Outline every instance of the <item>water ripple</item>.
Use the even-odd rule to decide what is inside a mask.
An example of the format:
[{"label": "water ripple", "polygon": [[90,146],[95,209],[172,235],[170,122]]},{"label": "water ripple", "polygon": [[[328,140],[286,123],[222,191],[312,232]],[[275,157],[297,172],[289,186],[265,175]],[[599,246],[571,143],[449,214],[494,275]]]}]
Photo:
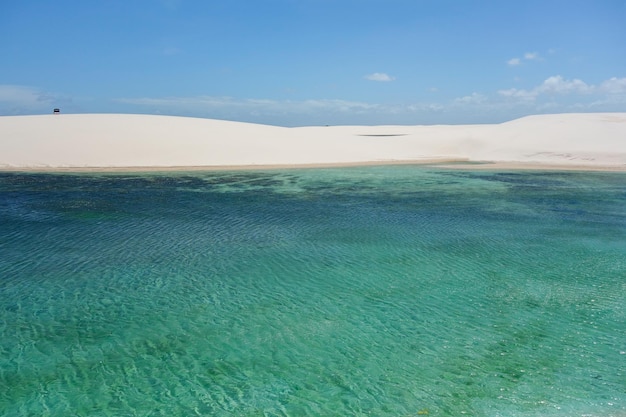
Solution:
[{"label": "water ripple", "polygon": [[155,175],[70,175],[0,174],[0,415],[266,415],[279,416],[359,415],[401,416],[434,415],[521,416],[618,415],[626,411],[623,366],[626,335],[625,238],[626,210],[623,175],[559,173],[555,174],[468,173],[401,167],[357,169]]}]

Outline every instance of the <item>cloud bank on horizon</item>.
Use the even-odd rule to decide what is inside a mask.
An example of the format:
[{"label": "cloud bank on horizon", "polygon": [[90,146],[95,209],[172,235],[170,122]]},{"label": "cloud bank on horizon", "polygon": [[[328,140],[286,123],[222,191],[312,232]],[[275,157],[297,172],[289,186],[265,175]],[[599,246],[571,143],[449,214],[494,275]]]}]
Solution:
[{"label": "cloud bank on horizon", "polygon": [[563,0],[530,0],[524,3],[392,0],[294,0],[211,2],[176,0],[125,2],[119,0],[93,3],[58,0],[54,2],[14,2],[0,6],[0,54],[5,64],[0,67],[0,115],[49,113],[56,106],[66,113],[152,113],[224,119],[289,126],[323,124],[423,124],[494,123],[538,113],[626,111],[626,26],[626,2],[614,0],[570,3]]}]

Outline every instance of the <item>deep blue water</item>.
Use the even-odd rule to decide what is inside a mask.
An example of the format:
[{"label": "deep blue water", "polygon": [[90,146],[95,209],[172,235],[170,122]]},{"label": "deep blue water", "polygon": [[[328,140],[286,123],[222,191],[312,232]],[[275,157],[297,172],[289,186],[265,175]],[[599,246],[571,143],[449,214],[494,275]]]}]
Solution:
[{"label": "deep blue water", "polygon": [[130,174],[40,174],[0,173],[0,416],[475,416],[626,416],[626,173],[444,171],[422,167],[398,166],[307,170]]}]

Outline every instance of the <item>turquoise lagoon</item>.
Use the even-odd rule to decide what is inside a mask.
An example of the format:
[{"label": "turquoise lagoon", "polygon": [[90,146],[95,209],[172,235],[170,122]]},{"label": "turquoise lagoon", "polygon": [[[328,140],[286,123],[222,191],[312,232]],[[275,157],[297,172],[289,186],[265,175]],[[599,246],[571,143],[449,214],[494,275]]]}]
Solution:
[{"label": "turquoise lagoon", "polygon": [[131,174],[0,174],[0,416],[626,416],[626,173],[460,171],[408,166],[333,169]]}]

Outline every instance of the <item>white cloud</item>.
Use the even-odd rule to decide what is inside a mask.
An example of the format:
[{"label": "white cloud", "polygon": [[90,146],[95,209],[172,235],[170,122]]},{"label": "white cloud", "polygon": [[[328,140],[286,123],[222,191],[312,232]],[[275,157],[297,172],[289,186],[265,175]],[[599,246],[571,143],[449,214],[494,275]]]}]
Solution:
[{"label": "white cloud", "polygon": [[528,52],[524,54],[524,59],[529,60],[535,60],[539,59],[539,57],[538,53],[534,52]]},{"label": "white cloud", "polygon": [[385,82],[389,82],[394,80],[394,77],[392,77],[385,73],[373,73],[365,76],[364,78],[368,80],[374,81]]},{"label": "white cloud", "polygon": [[487,97],[479,102],[472,101],[470,96],[458,98],[453,102],[458,106],[465,105],[480,109],[483,113],[494,114],[531,114],[591,111],[626,112],[626,77],[622,78],[613,77],[596,85],[588,83],[580,79],[569,79],[557,75],[546,78],[543,82],[532,88],[524,89],[512,88],[499,90],[496,95]]},{"label": "white cloud", "polygon": [[0,85],[0,114],[31,114],[52,111],[53,107],[57,107],[70,103],[71,99],[58,96],[29,86],[13,85]]},{"label": "white cloud", "polygon": [[581,80],[577,79],[570,80],[566,80],[561,76],[552,76],[545,80],[542,85],[537,88],[538,92],[543,93],[552,93],[565,94],[574,92],[575,93],[593,93],[594,87],[587,84]]},{"label": "white cloud", "polygon": [[530,90],[518,89],[513,88],[505,90],[499,90],[498,94],[504,97],[516,98],[524,100],[534,100],[539,96],[543,94],[563,94],[563,95],[572,93],[583,94],[590,94],[596,92],[597,88],[592,85],[590,85],[579,79],[568,80],[559,75],[549,77],[540,85]]},{"label": "white cloud", "polygon": [[51,96],[36,89],[30,87],[15,85],[0,85],[0,103],[25,107],[38,107],[44,104],[50,103],[53,100]]},{"label": "white cloud", "polygon": [[125,112],[150,113],[203,117],[288,126],[296,126],[322,124],[408,124],[432,123],[436,121],[443,123],[450,104],[426,102],[398,104],[385,104],[333,99],[289,100],[275,100],[208,96],[195,96],[197,97],[131,98],[120,98],[115,101],[131,106],[126,108]]},{"label": "white cloud", "polygon": [[444,105],[436,103],[414,103],[397,109],[398,113],[402,111],[413,113],[437,113],[445,111],[447,109]]},{"label": "white cloud", "polygon": [[481,94],[475,92],[470,95],[458,98],[457,98],[453,101],[458,104],[478,104],[483,103],[487,101],[487,97]]},{"label": "white cloud", "polygon": [[524,115],[550,112],[593,111],[626,111],[626,78],[614,77],[596,85],[589,84],[580,79],[568,79],[555,74],[532,88],[511,88],[489,93],[485,92],[475,92],[461,97],[422,102],[386,104],[334,99],[284,100],[204,96],[187,97],[139,98],[123,98],[116,101],[132,105],[126,111],[205,117],[282,125],[343,124],[431,124],[436,122],[447,123],[478,123],[510,120]]},{"label": "white cloud", "polygon": [[498,90],[498,94],[504,97],[512,98],[516,98],[524,100],[534,100],[537,94],[534,90],[530,91],[521,89],[512,88],[505,90]]},{"label": "white cloud", "polygon": [[[528,61],[537,60],[542,60],[537,52],[527,52],[523,55],[523,59]],[[507,61],[508,66],[518,66],[522,64],[522,59],[516,57]]]},{"label": "white cloud", "polygon": [[626,77],[620,78],[613,77],[610,79],[605,81],[600,84],[599,89],[603,92],[611,94],[619,94],[626,93]]},{"label": "white cloud", "polygon": [[226,114],[233,111],[259,115],[260,114],[303,114],[320,111],[351,113],[376,110],[379,106],[375,104],[344,100],[311,100],[295,101],[287,100],[283,101],[267,99],[240,99],[229,97],[197,96],[199,97],[135,98],[123,98],[116,100],[119,102],[136,105],[162,108],[176,112],[194,111],[207,112],[217,112],[221,114]]},{"label": "white cloud", "polygon": [[521,64],[521,60],[518,58],[513,58],[509,60],[508,59],[507,64],[510,66],[517,66]]}]

